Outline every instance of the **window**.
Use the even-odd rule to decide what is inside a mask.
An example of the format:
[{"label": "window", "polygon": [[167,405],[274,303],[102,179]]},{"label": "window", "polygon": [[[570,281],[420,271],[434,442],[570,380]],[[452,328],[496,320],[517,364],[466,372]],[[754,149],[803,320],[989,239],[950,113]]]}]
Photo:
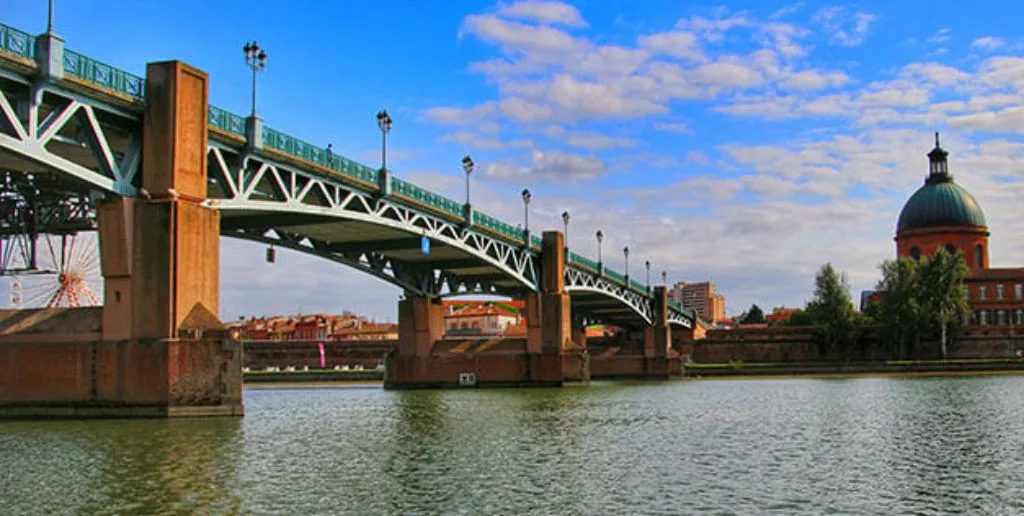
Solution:
[{"label": "window", "polygon": [[987,311],[983,310],[982,310],[980,311],[979,312],[979,321],[981,325],[987,325],[988,321],[987,320]]},{"label": "window", "polygon": [[1016,284],[1014,287],[1014,296],[1016,300],[1021,300],[1024,296],[1024,285],[1020,284]]},{"label": "window", "polygon": [[915,261],[920,259],[920,249],[916,246],[911,248],[910,253],[911,256]]},{"label": "window", "polygon": [[1017,309],[1015,313],[1016,317],[1015,318],[1015,324],[1019,325],[1024,324],[1024,310],[1021,309]]},{"label": "window", "polygon": [[998,310],[996,316],[997,314],[996,320],[996,324],[1001,325],[1003,325],[1007,324],[1006,318],[1006,314],[1005,310]]},{"label": "window", "polygon": [[1003,299],[1004,291],[1004,287],[1001,283],[996,286],[996,296],[998,300],[1002,300]]},{"label": "window", "polygon": [[982,285],[978,287],[978,299],[981,300],[986,300],[987,296],[987,287],[983,285]]},{"label": "window", "polygon": [[977,268],[984,268],[984,252],[982,244],[978,244],[976,248],[976,255],[975,259]]}]

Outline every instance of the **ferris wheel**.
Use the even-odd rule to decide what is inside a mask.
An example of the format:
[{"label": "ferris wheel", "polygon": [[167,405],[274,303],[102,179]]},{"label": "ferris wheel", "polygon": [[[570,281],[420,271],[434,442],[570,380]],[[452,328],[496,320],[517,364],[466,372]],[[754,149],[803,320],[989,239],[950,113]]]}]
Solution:
[{"label": "ferris wheel", "polygon": [[71,233],[58,235],[45,234],[37,235],[33,238],[25,235],[14,235],[3,238],[0,256],[0,273],[10,277],[10,307],[15,308],[34,308],[77,307],[99,305],[100,300],[96,293],[101,285],[100,264],[96,234]]}]

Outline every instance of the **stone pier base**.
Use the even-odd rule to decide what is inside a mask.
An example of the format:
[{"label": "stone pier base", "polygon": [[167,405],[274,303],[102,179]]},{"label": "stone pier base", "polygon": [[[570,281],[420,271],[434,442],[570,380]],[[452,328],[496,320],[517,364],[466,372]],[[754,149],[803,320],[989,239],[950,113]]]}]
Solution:
[{"label": "stone pier base", "polygon": [[169,417],[242,415],[241,345],[222,336],[169,340],[99,341],[98,331],[81,334],[21,334],[0,336],[0,418]]},{"label": "stone pier base", "polygon": [[561,387],[565,381],[579,381],[589,376],[585,357],[581,359],[579,355],[567,355],[522,353],[518,354],[494,354],[443,356],[436,355],[419,358],[394,355],[387,357],[384,387],[390,389],[445,388],[460,387],[460,375],[471,372],[474,376],[476,387],[531,387]]}]

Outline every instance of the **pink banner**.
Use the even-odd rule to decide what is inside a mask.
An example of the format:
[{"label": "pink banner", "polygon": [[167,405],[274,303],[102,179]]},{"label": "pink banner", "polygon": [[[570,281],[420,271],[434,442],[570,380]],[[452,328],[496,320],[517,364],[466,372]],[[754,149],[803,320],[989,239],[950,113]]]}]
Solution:
[{"label": "pink banner", "polygon": [[326,368],[325,355],[325,350],[324,345],[322,342],[318,342],[318,345],[320,357],[320,366],[321,370]]}]

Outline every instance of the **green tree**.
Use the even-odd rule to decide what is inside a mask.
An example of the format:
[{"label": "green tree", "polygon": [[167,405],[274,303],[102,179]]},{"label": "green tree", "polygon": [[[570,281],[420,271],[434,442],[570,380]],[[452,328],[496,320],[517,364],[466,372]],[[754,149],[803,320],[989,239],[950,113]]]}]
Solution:
[{"label": "green tree", "polygon": [[761,323],[765,322],[763,310],[756,304],[752,304],[751,308],[740,316],[740,323],[743,324]]},{"label": "green tree", "polygon": [[810,315],[804,310],[796,310],[791,315],[785,325],[788,326],[811,326],[815,324]]},{"label": "green tree", "polygon": [[969,271],[961,253],[951,254],[941,247],[938,252],[920,263],[919,279],[920,283],[919,294],[926,325],[931,328],[939,327],[942,358],[947,358],[947,331],[949,326],[960,321],[970,310],[967,300],[967,292],[963,281]]},{"label": "green tree", "polygon": [[813,300],[808,303],[806,310],[809,320],[819,328],[816,337],[819,347],[819,352],[823,355],[830,349],[836,350],[845,358],[857,339],[855,322],[856,312],[849,293],[849,283],[845,274],[837,272],[831,264],[827,262],[819,271],[815,279],[816,286]]},{"label": "green tree", "polygon": [[907,357],[912,346],[916,353],[919,342],[920,333],[924,326],[923,310],[919,301],[919,263],[910,258],[902,257],[896,260],[886,260],[880,266],[883,276],[875,288],[880,300],[870,308],[869,314],[880,327],[879,339],[884,346],[901,358]]}]

